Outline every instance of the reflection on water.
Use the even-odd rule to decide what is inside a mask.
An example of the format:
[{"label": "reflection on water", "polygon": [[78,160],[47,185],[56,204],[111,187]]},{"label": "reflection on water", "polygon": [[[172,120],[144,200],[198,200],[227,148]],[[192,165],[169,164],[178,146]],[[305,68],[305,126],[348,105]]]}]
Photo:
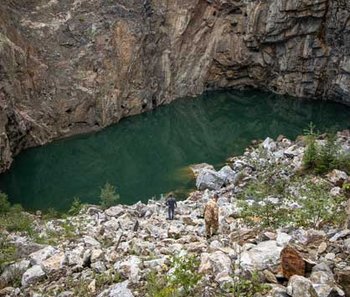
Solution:
[{"label": "reflection on water", "polygon": [[240,154],[253,138],[277,137],[280,133],[292,138],[301,133],[311,120],[319,130],[349,128],[350,108],[334,103],[315,101],[305,101],[257,91],[209,92],[195,99],[189,98],[181,99],[167,106],[161,107],[154,111],[123,120],[118,124],[108,128],[101,132],[55,142],[48,145],[23,152],[17,157],[10,171],[0,177],[0,189],[8,193],[12,202],[21,204],[27,209],[46,209],[52,207],[59,209],[67,209],[75,195],[85,202],[98,203],[99,190],[107,181],[117,187],[120,194],[122,203],[132,203],[176,189],[183,193],[193,188],[194,183],[187,168],[190,164],[203,162],[218,164],[233,154]]}]

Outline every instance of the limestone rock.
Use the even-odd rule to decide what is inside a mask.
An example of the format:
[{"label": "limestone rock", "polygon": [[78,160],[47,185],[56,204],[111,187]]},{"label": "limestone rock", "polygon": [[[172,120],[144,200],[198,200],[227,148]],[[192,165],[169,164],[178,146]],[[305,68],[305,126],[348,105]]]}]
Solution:
[{"label": "limestone rock", "polygon": [[155,259],[146,261],[143,262],[143,264],[145,268],[149,268],[154,269],[158,267],[158,268],[164,265],[166,261],[166,260],[165,256],[164,258]]},{"label": "limestone rock", "polygon": [[40,265],[36,265],[30,268],[23,274],[21,283],[23,287],[26,287],[39,281],[40,281],[45,278],[45,273],[42,269]]},{"label": "limestone rock", "polygon": [[99,248],[101,245],[96,239],[90,236],[84,236],[83,239],[84,242],[86,247],[90,247]]},{"label": "limestone rock", "polygon": [[287,289],[285,287],[281,286],[275,286],[277,287],[273,287],[271,291],[265,296],[268,297],[288,297],[291,296],[287,294]]},{"label": "limestone rock", "polygon": [[209,164],[205,163],[203,163],[199,164],[191,165],[190,168],[192,171],[195,177],[197,177],[202,170],[207,169],[211,170],[215,170],[213,166]]},{"label": "limestone rock", "polygon": [[326,242],[322,242],[319,246],[317,251],[319,255],[320,254],[321,254],[325,252],[327,248],[327,244]]},{"label": "limestone rock", "polygon": [[113,285],[113,286],[99,294],[98,297],[134,297],[134,296],[128,287],[129,282],[128,281],[124,281],[124,282]]},{"label": "limestone rock", "polygon": [[137,283],[139,281],[140,277],[140,268],[141,262],[140,258],[137,257],[132,255],[123,261],[115,263],[114,268],[127,278],[128,278],[129,281],[133,283]]},{"label": "limestone rock", "polygon": [[350,267],[346,267],[345,269],[341,270],[336,270],[335,273],[335,278],[337,282],[342,288],[344,291],[346,296],[350,296]]},{"label": "limestone rock", "polygon": [[229,166],[225,166],[218,171],[218,175],[224,180],[224,184],[226,185],[235,183],[234,182],[236,177],[236,172],[232,170],[233,169]]},{"label": "limestone rock", "polygon": [[183,227],[181,226],[175,225],[171,225],[168,230],[168,237],[171,238],[178,239],[180,238]]},{"label": "limestone rock", "polygon": [[0,286],[1,288],[3,283],[5,285],[9,283],[13,280],[13,279],[19,275],[23,274],[29,267],[30,265],[30,261],[26,260],[22,260],[22,261],[14,263],[5,268],[3,272],[0,277]]},{"label": "limestone rock", "polygon": [[276,240],[278,246],[285,247],[291,240],[292,238],[293,237],[287,234],[288,233],[278,232]]},{"label": "limestone rock", "polygon": [[100,261],[96,261],[98,262],[95,262],[91,264],[91,268],[96,272],[98,273],[102,273],[106,271],[107,269],[104,263],[105,262]]},{"label": "limestone rock", "polygon": [[113,206],[105,210],[105,214],[109,216],[118,218],[120,216],[125,213],[125,211],[123,207],[121,206]]},{"label": "limestone rock", "polygon": [[49,275],[50,274],[54,272],[58,271],[63,267],[64,259],[65,261],[65,256],[64,252],[60,252],[49,258],[45,260],[41,263],[41,266],[44,272]]},{"label": "limestone rock", "polygon": [[243,269],[250,270],[262,270],[277,266],[279,263],[280,255],[282,248],[277,245],[276,241],[271,240],[269,241],[265,241],[260,243],[254,247],[249,250],[242,253],[240,259],[240,264]]},{"label": "limestone rock", "polygon": [[84,260],[83,255],[85,251],[83,247],[81,246],[79,246],[74,249],[70,251],[66,251],[65,254],[65,256],[64,263],[70,266],[83,266],[84,262]]},{"label": "limestone rock", "polygon": [[341,187],[346,180],[348,179],[348,175],[343,171],[342,171],[335,169],[334,170],[326,175],[329,181],[335,185]]},{"label": "limestone rock", "polygon": [[55,248],[51,246],[48,246],[31,254],[29,256],[31,264],[32,265],[40,265],[42,262],[43,261],[53,255],[56,251],[56,249]]},{"label": "limestone rock", "polygon": [[219,282],[223,282],[225,281],[225,277],[229,276],[232,272],[231,264],[231,260],[226,254],[221,251],[217,251],[215,252],[210,254],[206,253],[202,253],[201,256],[201,263],[199,269],[199,273],[208,273],[210,270],[215,276],[215,280]]},{"label": "limestone rock", "polygon": [[196,180],[196,186],[199,190],[203,190],[207,189],[212,190],[218,190],[223,186],[225,181],[219,173],[213,170],[205,169],[199,173],[199,174]]},{"label": "limestone rock", "polygon": [[272,152],[276,150],[276,144],[273,139],[272,139],[268,137],[269,138],[267,138],[263,141],[262,146],[265,150]]},{"label": "limestone rock", "polygon": [[309,280],[302,276],[297,275],[293,275],[290,279],[288,284],[287,291],[288,294],[293,297],[318,297],[318,296],[310,281],[311,280]]},{"label": "limestone rock", "polygon": [[278,282],[276,277],[272,272],[268,270],[265,270],[263,271],[264,277],[268,283],[272,283],[277,284]]},{"label": "limestone rock", "polygon": [[337,233],[331,238],[329,240],[330,242],[334,242],[345,237],[349,236],[350,234],[350,229],[346,229],[344,230],[343,230]]}]

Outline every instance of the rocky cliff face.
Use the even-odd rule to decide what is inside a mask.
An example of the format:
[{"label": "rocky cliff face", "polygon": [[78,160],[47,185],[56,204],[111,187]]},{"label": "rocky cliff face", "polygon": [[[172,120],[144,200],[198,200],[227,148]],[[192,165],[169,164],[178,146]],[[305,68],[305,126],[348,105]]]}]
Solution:
[{"label": "rocky cliff face", "polygon": [[169,102],[178,97],[197,94],[209,89],[255,87],[296,96],[335,100],[350,104],[350,3],[345,0],[240,0],[174,0],[170,1],[158,0],[59,0],[1,0],[0,8],[0,171],[9,168],[13,155],[25,148],[45,143],[53,139],[104,127],[119,120],[123,117],[139,113]]}]

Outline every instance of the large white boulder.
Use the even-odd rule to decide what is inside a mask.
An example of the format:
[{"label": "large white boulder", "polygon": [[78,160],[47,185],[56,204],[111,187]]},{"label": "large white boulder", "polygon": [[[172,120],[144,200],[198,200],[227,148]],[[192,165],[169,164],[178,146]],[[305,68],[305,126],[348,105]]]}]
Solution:
[{"label": "large white boulder", "polygon": [[226,185],[234,183],[236,177],[236,173],[230,166],[226,165],[218,171],[219,176],[224,180],[224,184]]},{"label": "large white boulder", "polygon": [[226,281],[227,277],[229,277],[232,273],[232,265],[230,257],[223,252],[221,251],[216,251],[213,253],[202,253],[201,256],[201,261],[199,269],[199,273],[210,273],[215,276],[215,280],[220,283]]},{"label": "large white boulder", "polygon": [[114,268],[130,281],[132,283],[137,283],[140,279],[140,269],[141,261],[139,257],[132,255],[123,261],[119,261],[115,263]]},{"label": "large white boulder", "polygon": [[280,253],[283,248],[277,245],[276,241],[272,240],[268,240],[270,241],[265,241],[260,243],[254,247],[242,253],[238,260],[242,268],[245,270],[253,271],[254,270],[263,270],[278,265],[280,261]]},{"label": "large white boulder", "polygon": [[199,190],[203,190],[207,189],[212,190],[218,190],[224,185],[225,181],[223,177],[217,172],[214,170],[207,169],[203,169],[199,174],[196,180],[196,186]]}]

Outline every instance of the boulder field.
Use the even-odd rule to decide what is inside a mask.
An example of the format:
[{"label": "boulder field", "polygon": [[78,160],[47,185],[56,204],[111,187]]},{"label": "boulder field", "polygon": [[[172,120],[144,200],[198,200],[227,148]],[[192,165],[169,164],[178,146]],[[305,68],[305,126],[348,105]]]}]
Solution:
[{"label": "boulder field", "polygon": [[[350,248],[349,203],[345,197],[348,193],[342,184],[350,182],[345,172],[336,169],[321,177],[310,173],[301,174],[303,156],[305,152],[305,139],[299,138],[294,142],[280,135],[276,141],[269,138],[246,149],[243,155],[230,158],[222,169],[218,170],[207,164],[193,166],[198,188],[185,201],[179,201],[174,220],[167,220],[165,200],[149,200],[147,204],[139,202],[133,205],[116,205],[104,210],[97,206],[86,205],[78,215],[60,219],[45,220],[38,216],[33,216],[34,236],[13,232],[4,232],[6,239],[19,248],[18,260],[6,267],[0,277],[0,296],[82,296],[115,297],[152,296],[149,287],[149,277],[153,272],[160,281],[163,277],[177,278],[174,257],[183,261],[194,258],[192,275],[199,278],[189,296],[235,296],[232,290],[244,281],[258,276],[258,284],[266,286],[263,292],[257,293],[253,296],[282,297],[317,297],[350,296]],[[203,213],[204,205],[214,192],[219,194],[219,233],[206,240]],[[309,184],[326,183],[325,193],[330,201],[324,205],[325,217],[315,217],[313,205],[303,204],[308,199],[302,190]],[[273,209],[287,209],[282,222],[272,221],[264,225],[269,218],[258,212],[252,218],[244,214],[245,209],[258,201],[260,207],[268,205]],[[273,178],[286,181],[283,188],[277,191],[272,189],[257,199],[262,190],[251,190],[258,180],[268,177],[274,185]],[[350,152],[350,135],[349,130],[337,133],[337,143],[343,152]],[[296,219],[286,219],[301,208],[310,210],[302,224]],[[345,218],[340,222],[326,220],[328,212]],[[334,206],[332,201],[342,198],[340,205]],[[325,141],[321,138],[315,141],[320,145]],[[271,216],[276,215],[272,210]]]}]

